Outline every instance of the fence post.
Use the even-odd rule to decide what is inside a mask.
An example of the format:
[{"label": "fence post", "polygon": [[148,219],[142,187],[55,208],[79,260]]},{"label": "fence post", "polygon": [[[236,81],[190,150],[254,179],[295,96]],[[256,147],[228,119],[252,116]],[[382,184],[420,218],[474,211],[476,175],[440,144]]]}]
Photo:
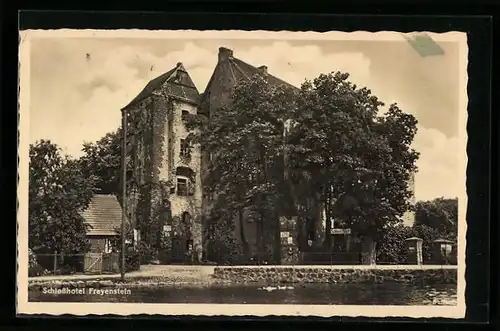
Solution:
[{"label": "fence post", "polygon": [[57,251],[55,251],[54,254],[53,269],[54,267],[53,272],[54,276],[56,274],[57,266]]}]

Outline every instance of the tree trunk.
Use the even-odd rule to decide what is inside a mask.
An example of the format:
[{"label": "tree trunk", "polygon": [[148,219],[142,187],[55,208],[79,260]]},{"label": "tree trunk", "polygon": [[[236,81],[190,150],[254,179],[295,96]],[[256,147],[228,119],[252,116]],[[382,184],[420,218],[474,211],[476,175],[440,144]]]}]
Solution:
[{"label": "tree trunk", "polygon": [[368,236],[364,236],[363,239],[362,244],[361,263],[364,265],[375,265],[376,263],[376,247],[377,243],[372,237]]},{"label": "tree trunk", "polygon": [[54,251],[53,267],[53,271],[54,275],[56,274],[57,266],[57,258],[58,256],[57,251]]},{"label": "tree trunk", "polygon": [[325,197],[324,201],[325,215],[326,220],[325,225],[325,231],[324,246],[329,252],[331,248],[331,226],[332,228],[331,219],[331,198],[330,189],[328,188],[329,189],[325,189]]},{"label": "tree trunk", "polygon": [[240,229],[240,234],[243,250],[244,259],[248,261],[249,255],[249,245],[247,240],[246,237],[244,225],[243,209],[240,209],[238,212],[239,225]]},{"label": "tree trunk", "polygon": [[277,264],[281,264],[281,229],[279,216],[275,215],[274,216],[274,220],[275,227],[274,231],[275,233],[274,254],[274,263]]},{"label": "tree trunk", "polygon": [[260,218],[257,222],[257,254],[258,262],[260,265],[263,261],[263,249],[264,251],[263,238],[264,234],[263,232],[264,216],[261,212]]}]

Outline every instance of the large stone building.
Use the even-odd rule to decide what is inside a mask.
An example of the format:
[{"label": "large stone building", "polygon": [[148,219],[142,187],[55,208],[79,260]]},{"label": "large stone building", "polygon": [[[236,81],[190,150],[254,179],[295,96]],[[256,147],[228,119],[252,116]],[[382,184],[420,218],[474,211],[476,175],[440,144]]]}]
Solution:
[{"label": "large stone building", "polygon": [[[189,146],[186,140],[187,132],[184,122],[186,114],[197,114],[200,96],[192,80],[180,62],[176,67],[149,82],[142,92],[121,110],[128,116],[127,162],[128,166],[127,170],[128,216],[134,225],[137,235],[147,242],[152,243],[161,248],[159,260],[163,252],[163,259],[169,262],[185,262],[187,255],[201,258],[202,242],[201,208],[202,204],[201,173],[201,160],[199,146]],[[165,233],[167,240],[159,244],[162,237],[159,233]]]},{"label": "large stone building", "polygon": [[[201,258],[201,252],[208,250],[202,234],[206,216],[211,208],[211,195],[203,194],[203,179],[207,174],[206,169],[211,157],[198,146],[188,146],[185,140],[187,133],[183,120],[185,114],[199,114],[209,118],[215,111],[231,103],[231,95],[238,81],[251,79],[256,74],[266,78],[270,84],[297,88],[269,73],[265,65],[255,67],[235,57],[232,50],[220,47],[218,57],[218,61],[204,93],[200,95],[190,77],[181,63],[166,73],[152,80],[131,103],[122,109],[128,116],[128,169],[127,173],[128,185],[128,215],[141,238],[153,241],[163,232],[169,239],[162,244],[162,251],[167,253],[169,262],[183,262],[191,249],[196,257]],[[296,251],[298,244],[294,235],[298,230],[290,219],[280,221],[283,246],[287,248],[287,252]],[[241,223],[236,222],[235,237],[241,240],[237,234],[241,232],[239,227],[243,226],[246,237],[252,251],[256,251],[256,225],[250,221]],[[414,215],[408,213],[405,217],[405,223],[410,224]],[[146,204],[147,208],[138,208],[140,204]],[[151,219],[158,220],[151,225]],[[318,217],[322,213],[318,209]],[[147,211],[141,214],[139,210]]]},{"label": "large stone building", "polygon": [[[218,60],[211,77],[205,89],[200,101],[200,113],[209,118],[222,107],[230,104],[232,94],[236,85],[240,81],[249,80],[255,75],[259,75],[267,80],[270,85],[284,85],[290,88],[297,89],[296,87],[276,77],[268,72],[267,66],[263,65],[256,67],[241,60],[234,56],[233,51],[224,47],[220,47],[218,55]],[[235,239],[241,242],[241,233],[245,233],[245,240],[249,247],[251,255],[256,255],[257,247],[257,224],[246,217],[244,222],[234,222],[235,230]],[[265,228],[263,232],[269,234],[269,238],[266,239],[264,245],[266,250],[270,255],[273,246],[273,235],[276,229],[267,229]],[[205,151],[202,155],[202,179],[209,175],[205,170],[210,160],[210,154]],[[212,203],[212,195],[205,195],[203,201],[203,214],[208,216]]]}]

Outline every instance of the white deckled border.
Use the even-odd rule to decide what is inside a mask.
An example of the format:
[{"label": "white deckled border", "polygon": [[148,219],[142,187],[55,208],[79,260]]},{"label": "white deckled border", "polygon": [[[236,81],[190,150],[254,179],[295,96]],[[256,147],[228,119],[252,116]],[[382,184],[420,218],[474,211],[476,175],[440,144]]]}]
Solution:
[{"label": "white deckled border", "polygon": [[30,89],[30,43],[32,39],[49,38],[114,38],[169,39],[248,39],[261,40],[265,39],[282,40],[334,40],[405,41],[400,32],[383,31],[374,33],[361,31],[355,32],[316,32],[308,31],[300,32],[282,31],[272,32],[259,30],[253,31],[241,31],[237,30],[215,31],[176,30],[171,31],[119,30],[79,30],[61,29],[59,30],[29,30],[20,32],[20,77],[19,112],[18,215],[18,236],[17,313],[21,314],[80,315],[133,315],[137,314],[227,316],[307,316],[330,317],[334,316],[357,317],[428,317],[461,318],[465,317],[465,257],[467,224],[465,218],[467,205],[466,178],[467,155],[466,151],[467,137],[466,131],[468,98],[467,93],[467,70],[468,50],[466,33],[457,32],[437,33],[424,32],[436,42],[457,42],[460,46],[459,74],[460,82],[459,107],[460,167],[463,176],[457,179],[461,184],[462,189],[458,196],[459,204],[457,306],[397,306],[355,305],[291,305],[175,304],[115,303],[50,303],[28,302],[28,185]]}]

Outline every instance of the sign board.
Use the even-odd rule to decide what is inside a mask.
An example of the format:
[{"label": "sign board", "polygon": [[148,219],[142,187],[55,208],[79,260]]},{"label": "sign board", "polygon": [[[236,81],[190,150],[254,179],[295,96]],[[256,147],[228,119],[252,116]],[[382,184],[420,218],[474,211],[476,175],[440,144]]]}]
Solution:
[{"label": "sign board", "polygon": [[293,238],[292,237],[288,237],[287,240],[288,244],[293,244]]},{"label": "sign board", "polygon": [[163,227],[163,231],[166,232],[170,232],[171,230],[171,226],[169,225],[164,225]]},{"label": "sign board", "polygon": [[344,229],[337,228],[333,228],[332,230],[331,228],[331,234],[351,234],[351,230],[350,228]]},{"label": "sign board", "polygon": [[286,238],[290,236],[289,233],[290,232],[285,231],[283,232],[281,232],[281,238]]}]

